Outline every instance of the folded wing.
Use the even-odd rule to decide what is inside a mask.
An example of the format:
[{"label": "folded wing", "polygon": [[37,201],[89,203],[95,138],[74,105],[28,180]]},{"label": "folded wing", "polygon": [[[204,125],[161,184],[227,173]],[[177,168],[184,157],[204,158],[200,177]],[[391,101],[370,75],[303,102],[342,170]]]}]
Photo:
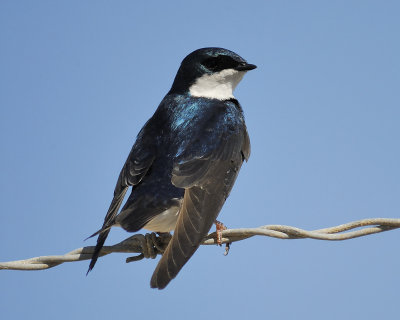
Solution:
[{"label": "folded wing", "polygon": [[151,287],[162,289],[173,279],[198,248],[201,242],[212,226],[232,188],[243,160],[248,158],[250,147],[249,141],[244,121],[233,122],[239,120],[235,114],[230,119],[226,114],[225,110],[221,108],[220,114],[214,112],[212,117],[197,125],[198,129],[191,138],[185,149],[176,159],[172,174],[172,183],[176,186],[185,189],[184,199],[172,239],[157,266],[151,280]]}]

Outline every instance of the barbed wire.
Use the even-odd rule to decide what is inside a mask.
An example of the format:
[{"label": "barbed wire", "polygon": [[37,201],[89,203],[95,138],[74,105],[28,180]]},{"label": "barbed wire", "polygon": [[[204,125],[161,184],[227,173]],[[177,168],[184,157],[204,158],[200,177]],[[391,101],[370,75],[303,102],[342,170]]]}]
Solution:
[{"label": "barbed wire", "polygon": [[[255,236],[265,236],[283,239],[303,239],[308,238],[320,240],[338,241],[351,239],[400,228],[400,219],[394,218],[371,218],[351,222],[333,227],[309,231],[294,227],[282,225],[267,225],[254,228],[226,229],[222,231],[222,243],[228,244],[234,242],[243,240]],[[104,246],[100,254],[102,256],[117,252],[122,253],[138,253],[139,255],[127,258],[126,262],[138,261],[144,258],[155,258],[158,254],[162,254],[167,246],[171,238],[171,234],[162,234],[157,236],[154,232],[146,235],[138,234],[132,236],[112,246]],[[0,270],[41,270],[51,268],[66,262],[73,262],[91,259],[95,246],[89,246],[76,249],[63,255],[43,256],[22,260],[4,262],[0,262]],[[205,237],[202,243],[204,245],[217,245],[217,234],[214,232]],[[357,228],[362,228],[354,231],[348,231]]]}]

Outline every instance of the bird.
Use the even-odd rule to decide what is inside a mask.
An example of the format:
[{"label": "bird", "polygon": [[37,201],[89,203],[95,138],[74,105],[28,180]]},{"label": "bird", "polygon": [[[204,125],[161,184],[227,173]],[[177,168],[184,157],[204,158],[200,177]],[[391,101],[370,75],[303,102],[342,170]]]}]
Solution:
[{"label": "bird", "polygon": [[[241,105],[232,93],[246,72],[255,69],[257,65],[251,64],[234,52],[223,48],[208,47],[195,50],[186,56],[182,61],[169,91],[163,99],[153,115],[142,127],[119,175],[112,200],[100,230],[94,233],[91,237],[98,235],[97,241],[87,273],[91,271],[95,265],[111,227],[119,226],[128,232],[136,232],[143,228],[158,233],[173,232],[172,237],[155,269],[150,282],[152,288],[164,289],[178,273],[195,252],[213,225],[233,186],[243,162],[248,160],[250,155],[250,141]],[[120,211],[121,205],[129,188],[131,193]]]}]

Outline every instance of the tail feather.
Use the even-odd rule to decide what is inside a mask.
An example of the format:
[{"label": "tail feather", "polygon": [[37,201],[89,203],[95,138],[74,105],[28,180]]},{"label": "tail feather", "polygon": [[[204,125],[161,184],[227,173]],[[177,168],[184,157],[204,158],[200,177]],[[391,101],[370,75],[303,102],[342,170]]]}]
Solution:
[{"label": "tail feather", "polygon": [[107,228],[105,228],[103,227],[88,237],[84,239],[84,241],[89,240],[87,239],[93,238],[93,237],[98,235],[104,231],[108,230],[112,227],[111,226]]},{"label": "tail feather", "polygon": [[106,240],[112,226],[115,218],[118,212],[123,200],[128,188],[127,187],[122,189],[120,193],[114,196],[104,221],[102,228],[87,238],[88,239],[97,235],[98,237],[95,249],[92,256],[88,270],[86,274],[88,274],[94,267],[100,254],[102,248]]},{"label": "tail feather", "polygon": [[107,229],[103,231],[100,231],[99,237],[98,237],[96,246],[92,256],[88,270],[86,274],[87,275],[94,267],[100,254],[100,252],[110,231],[110,228]]}]

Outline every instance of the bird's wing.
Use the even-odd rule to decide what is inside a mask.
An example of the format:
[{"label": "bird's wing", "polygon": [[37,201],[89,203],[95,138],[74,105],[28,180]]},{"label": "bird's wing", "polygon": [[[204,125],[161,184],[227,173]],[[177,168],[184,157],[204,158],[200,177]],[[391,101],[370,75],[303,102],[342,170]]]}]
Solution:
[{"label": "bird's wing", "polygon": [[184,151],[176,158],[172,174],[172,183],[176,186],[185,189],[183,202],[173,237],[155,270],[151,280],[151,287],[162,289],[173,279],[198,248],[202,240],[210,229],[230,192],[244,158],[248,156],[250,146],[244,122],[239,124],[231,123],[224,112],[219,113],[214,111],[212,117],[201,123],[197,123],[197,130],[192,136]]},{"label": "bird's wing", "polygon": [[114,192],[114,196],[106,215],[101,229],[88,238],[98,235],[97,243],[89,266],[88,272],[93,269],[102,248],[115,218],[118,212],[125,195],[129,187],[137,185],[142,179],[144,177],[154,161],[156,152],[155,151],[154,134],[148,121],[140,132],[135,143],[132,148],[124,165],[120,173]]}]

